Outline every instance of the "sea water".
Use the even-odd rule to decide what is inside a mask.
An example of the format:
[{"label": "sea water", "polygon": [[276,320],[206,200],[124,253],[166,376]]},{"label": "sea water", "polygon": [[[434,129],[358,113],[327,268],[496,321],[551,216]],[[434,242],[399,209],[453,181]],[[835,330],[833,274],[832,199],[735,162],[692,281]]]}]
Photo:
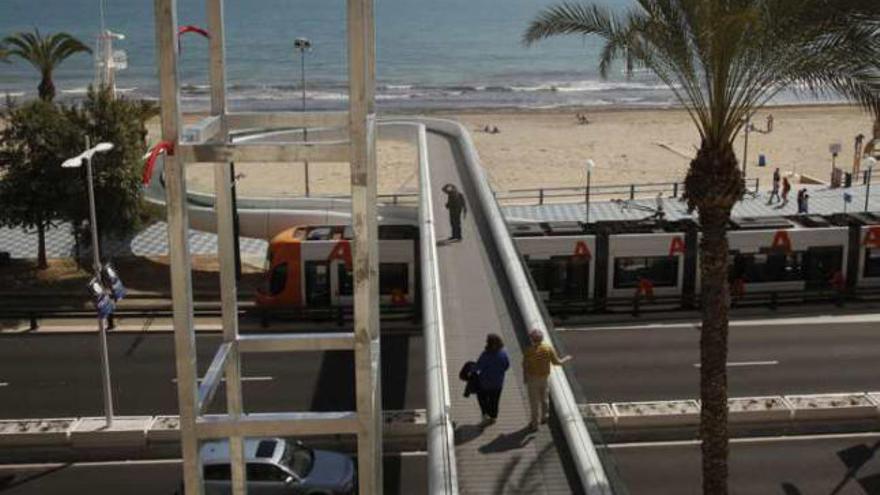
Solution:
[{"label": "sea water", "polygon": [[[565,36],[525,46],[521,38],[530,21],[540,10],[560,0],[375,0],[377,39],[377,105],[386,111],[438,108],[547,108],[586,105],[666,106],[676,103],[671,92],[649,72],[639,72],[627,78],[618,66],[604,79],[599,77],[597,66],[602,40],[594,36]],[[233,109],[299,109],[301,104],[301,59],[292,42],[298,37],[310,38],[313,49],[305,54],[306,104],[311,110],[344,107],[347,96],[345,0],[225,0],[228,96]],[[0,0],[0,36],[38,28],[42,33],[68,32],[93,47],[100,28],[99,4],[103,1],[106,28],[126,36],[113,47],[127,51],[128,68],[117,75],[117,86],[128,95],[155,99],[158,93],[153,1],[149,0]],[[183,37],[179,64],[183,106],[188,110],[208,109],[208,41],[191,33]],[[60,100],[81,97],[94,78],[94,58],[78,53],[58,67],[54,75]],[[37,72],[25,62],[15,59],[13,64],[0,64],[0,92],[20,98],[34,97],[39,80]],[[206,27],[205,0],[178,0],[178,24]],[[630,8],[633,0],[603,0],[599,3],[616,12]]]}]

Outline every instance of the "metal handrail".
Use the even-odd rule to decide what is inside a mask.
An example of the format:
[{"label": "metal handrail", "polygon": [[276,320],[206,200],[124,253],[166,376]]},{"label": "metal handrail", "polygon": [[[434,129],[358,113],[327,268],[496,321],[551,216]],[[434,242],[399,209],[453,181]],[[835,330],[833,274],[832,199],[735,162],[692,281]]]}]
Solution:
[{"label": "metal handrail", "polygon": [[459,491],[454,440],[454,428],[451,411],[451,397],[447,364],[444,323],[433,209],[432,192],[425,125],[408,122],[381,122],[382,126],[404,125],[416,129],[419,166],[419,187],[420,191],[419,208],[421,271],[421,287],[426,364],[427,404],[428,494],[433,495],[457,495]]},{"label": "metal handrail", "polygon": [[[477,192],[478,198],[486,214],[486,219],[500,255],[500,261],[509,280],[512,292],[525,324],[530,328],[538,329],[546,335],[548,331],[522,265],[502,214],[479,162],[475,147],[466,129],[459,123],[447,120],[423,118],[419,122],[425,122],[434,130],[450,135],[460,143],[467,171]],[[571,455],[571,464],[576,471],[582,487],[587,495],[612,495],[613,491],[579,409],[568,380],[563,371],[555,366],[550,375],[549,386],[555,412]]]}]

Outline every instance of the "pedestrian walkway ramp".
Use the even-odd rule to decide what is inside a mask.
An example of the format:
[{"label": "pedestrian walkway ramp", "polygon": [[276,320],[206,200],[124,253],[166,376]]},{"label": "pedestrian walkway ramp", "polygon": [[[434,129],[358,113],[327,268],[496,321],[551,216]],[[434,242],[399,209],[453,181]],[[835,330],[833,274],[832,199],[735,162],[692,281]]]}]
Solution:
[{"label": "pedestrian walkway ramp", "polygon": [[[611,483],[577,407],[577,400],[586,401],[574,394],[565,371],[556,367],[550,379],[553,419],[536,432],[528,430],[529,408],[521,367],[522,351],[525,347],[529,328],[549,331],[488,185],[477,162],[477,157],[466,131],[454,122],[424,119],[429,131],[424,139],[430,161],[430,177],[423,179],[423,188],[430,182],[432,219],[422,227],[433,227],[436,249],[437,280],[424,280],[425,284],[436,283],[449,388],[449,411],[454,425],[454,466],[458,492],[470,494],[560,494],[583,493],[590,495],[620,493]],[[501,335],[511,360],[500,402],[499,421],[487,427],[481,427],[481,416],[475,397],[463,398],[463,384],[456,375],[463,362],[478,358],[489,332]],[[463,222],[463,242],[449,242],[450,228],[441,186],[454,183],[466,196],[469,211]]]}]

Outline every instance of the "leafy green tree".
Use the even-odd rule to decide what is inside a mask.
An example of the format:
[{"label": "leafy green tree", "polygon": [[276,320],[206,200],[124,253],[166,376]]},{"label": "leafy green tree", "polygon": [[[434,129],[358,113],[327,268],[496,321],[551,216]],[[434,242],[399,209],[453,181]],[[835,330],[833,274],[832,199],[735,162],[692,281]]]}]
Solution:
[{"label": "leafy green tree", "polygon": [[7,124],[0,132],[0,219],[0,224],[28,229],[36,229],[38,234],[38,266],[43,269],[47,267],[45,236],[45,230],[62,217],[67,189],[61,163],[72,154],[79,141],[79,134],[62,112],[52,104],[38,99],[17,108],[10,103],[1,115]]},{"label": "leafy green tree", "polygon": [[604,39],[598,68],[604,78],[617,61],[629,72],[636,68],[647,68],[669,87],[697,127],[701,143],[687,173],[685,197],[691,210],[698,211],[702,234],[700,255],[702,302],[700,393],[702,404],[700,433],[703,458],[703,492],[710,495],[727,494],[727,381],[726,370],[729,302],[727,226],[733,206],[744,194],[744,182],[733,148],[734,139],[743,128],[745,119],[785,88],[817,94],[830,93],[843,94],[869,109],[880,97],[880,80],[877,69],[880,52],[877,30],[880,1],[867,0],[636,0],[634,8],[619,14],[600,6],[564,3],[540,11],[523,34],[526,45],[557,35],[597,35]]},{"label": "leafy green tree", "polygon": [[[78,149],[85,148],[84,136],[89,135],[92,147],[99,142],[110,142],[115,146],[110,152],[93,155],[92,165],[95,191],[98,228],[102,238],[106,236],[122,236],[132,233],[139,225],[141,209],[141,176],[146,145],[144,141],[146,134],[145,119],[149,117],[153,104],[119,98],[114,99],[108,88],[97,90],[90,88],[86,98],[81,104],[66,109],[67,118],[79,129],[83,136]],[[65,216],[76,227],[88,222],[89,218],[86,183],[84,171],[79,171],[80,177],[70,181],[71,189]],[[91,239],[86,235],[78,237]]]},{"label": "leafy green tree", "polygon": [[28,62],[40,72],[41,81],[38,87],[39,98],[45,101],[52,101],[56,93],[53,78],[53,73],[56,68],[69,57],[77,53],[91,53],[91,49],[76,38],[66,33],[55,33],[44,37],[36,28],[33,33],[26,33],[22,32],[5,38],[4,42],[8,47],[8,55],[18,57]]}]

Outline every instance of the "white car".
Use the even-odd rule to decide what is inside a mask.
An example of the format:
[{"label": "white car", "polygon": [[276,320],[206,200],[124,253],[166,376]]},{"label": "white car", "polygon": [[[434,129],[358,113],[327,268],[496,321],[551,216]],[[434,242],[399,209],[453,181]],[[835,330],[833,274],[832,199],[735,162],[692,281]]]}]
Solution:
[{"label": "white car", "polygon": [[[247,491],[249,495],[326,495],[351,494],[355,488],[355,470],[353,460],[345,455],[328,451],[310,449],[298,441],[289,441],[279,438],[245,439],[244,454],[246,466]],[[228,441],[213,441],[202,444],[201,451],[205,491],[206,495],[227,495],[232,493],[231,482],[231,473]]]}]

